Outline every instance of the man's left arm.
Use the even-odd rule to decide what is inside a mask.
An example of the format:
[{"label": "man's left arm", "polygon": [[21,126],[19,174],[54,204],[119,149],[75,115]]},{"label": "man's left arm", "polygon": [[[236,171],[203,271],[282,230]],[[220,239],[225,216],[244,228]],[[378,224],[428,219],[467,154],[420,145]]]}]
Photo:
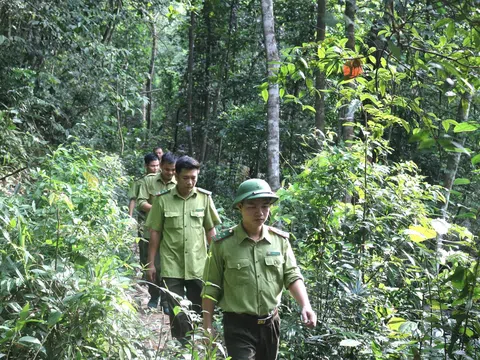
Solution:
[{"label": "man's left arm", "polygon": [[292,295],[301,308],[301,314],[303,322],[306,326],[311,328],[316,327],[317,317],[311,306],[306,289],[305,285],[302,279],[298,279],[289,285],[289,290]]},{"label": "man's left arm", "polygon": [[316,315],[311,306],[303,279],[303,278],[297,265],[296,260],[288,239],[285,239],[283,247],[285,251],[284,254],[285,259],[284,266],[284,283],[301,308],[301,314],[304,324],[308,327],[312,328],[316,326],[317,319]]},{"label": "man's left arm", "polygon": [[204,220],[203,224],[206,234],[208,244],[210,244],[212,239],[216,234],[215,226],[220,224],[221,221],[217,212],[211,196],[208,196],[207,203],[205,210]]}]

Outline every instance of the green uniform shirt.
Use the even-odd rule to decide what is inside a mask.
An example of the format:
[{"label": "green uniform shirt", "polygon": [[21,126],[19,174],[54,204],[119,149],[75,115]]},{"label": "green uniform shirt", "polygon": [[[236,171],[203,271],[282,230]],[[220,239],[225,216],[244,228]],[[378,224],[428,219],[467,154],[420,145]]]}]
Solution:
[{"label": "green uniform shirt", "polygon": [[[141,182],[137,197],[137,210],[142,213],[146,214],[142,209],[142,204],[147,203],[152,204],[154,199],[155,195],[159,194],[164,190],[172,188],[176,185],[176,181],[173,176],[170,181],[166,183],[161,176],[161,171],[153,176],[144,177],[146,178]],[[146,240],[150,238],[149,230],[145,225],[144,227],[143,236]]]},{"label": "green uniform shirt", "polygon": [[148,216],[146,225],[150,228],[161,233],[160,247],[161,277],[179,278],[187,280],[201,279],[203,272],[207,255],[206,231],[221,223],[209,191],[195,187],[186,199],[182,198],[175,187],[157,196],[154,200]]},{"label": "green uniform shirt", "polygon": [[279,305],[283,288],[288,288],[295,280],[303,278],[298,267],[288,239],[288,233],[263,225],[262,239],[256,242],[249,238],[241,224],[229,230],[226,234],[221,234],[212,242],[204,273],[204,285],[202,296],[210,298],[218,302],[223,311],[261,316],[268,314]]},{"label": "green uniform shirt", "polygon": [[[137,201],[138,199],[140,190],[145,181],[151,177],[157,175],[155,174],[147,174],[134,181],[128,193],[129,200],[135,199]],[[139,228],[140,230],[141,226],[145,220],[146,216],[144,212],[139,210],[139,208],[137,208],[138,212],[138,216],[137,220],[140,226]]]}]

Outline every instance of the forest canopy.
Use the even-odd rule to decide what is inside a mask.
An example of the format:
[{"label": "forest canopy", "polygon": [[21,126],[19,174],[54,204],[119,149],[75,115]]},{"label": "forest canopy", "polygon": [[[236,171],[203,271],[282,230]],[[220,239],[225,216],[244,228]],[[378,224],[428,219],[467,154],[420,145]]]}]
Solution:
[{"label": "forest canopy", "polygon": [[139,306],[132,297],[137,279],[138,260],[132,250],[136,241],[136,222],[127,216],[127,191],[132,181],[143,174],[143,156],[157,145],[178,155],[188,154],[202,163],[198,185],[211,191],[223,222],[218,232],[237,222],[238,214],[230,208],[237,186],[247,178],[265,178],[281,198],[272,210],[270,223],[291,233],[291,242],[320,322],[314,330],[301,326],[296,305],[286,293],[282,300],[281,359],[477,359],[480,355],[479,217],[480,205],[480,122],[479,118],[480,12],[478,1],[438,1],[214,0],[170,1],[124,0],[0,1],[0,359],[175,358],[185,352],[203,359],[225,358],[219,349],[193,342],[187,350],[173,343],[155,350],[145,344],[152,336],[138,318]]}]

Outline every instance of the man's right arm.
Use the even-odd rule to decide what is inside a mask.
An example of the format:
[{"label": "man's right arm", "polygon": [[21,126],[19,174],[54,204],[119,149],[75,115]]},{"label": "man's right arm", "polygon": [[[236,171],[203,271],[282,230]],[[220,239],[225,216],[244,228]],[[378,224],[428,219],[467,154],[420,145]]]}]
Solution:
[{"label": "man's right arm", "polygon": [[161,238],[161,232],[150,229],[150,235],[148,251],[148,268],[147,272],[148,280],[151,282],[155,282],[156,276],[156,271],[154,263],[156,254],[157,254],[159,245]]},{"label": "man's right arm", "polygon": [[148,187],[147,182],[149,180],[144,180],[139,188],[137,202],[138,203],[137,208],[142,211],[146,213],[148,213],[150,210],[152,206],[148,201],[150,195],[148,191]]},{"label": "man's right arm", "polygon": [[128,207],[128,212],[130,217],[133,217],[133,213],[136,203],[135,199],[133,198],[131,199],[130,199]]}]

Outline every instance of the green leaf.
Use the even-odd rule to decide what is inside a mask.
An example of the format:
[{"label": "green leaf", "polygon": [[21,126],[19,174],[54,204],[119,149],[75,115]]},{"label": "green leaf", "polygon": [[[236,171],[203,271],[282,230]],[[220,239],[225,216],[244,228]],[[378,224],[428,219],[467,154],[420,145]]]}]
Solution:
[{"label": "green leaf", "polygon": [[410,226],[409,229],[405,230],[405,234],[409,235],[411,240],[417,243],[422,242],[428,239],[435,238],[437,234],[435,230],[430,229],[417,225],[413,226]]},{"label": "green leaf", "polygon": [[478,125],[466,122],[462,122],[464,123],[459,123],[459,124],[455,126],[454,131],[455,133],[466,132],[474,131],[478,129]]},{"label": "green leaf", "polygon": [[339,345],[341,346],[348,347],[355,347],[361,345],[361,342],[358,341],[353,339],[345,339],[341,341]]},{"label": "green leaf", "polygon": [[470,180],[465,178],[457,178],[459,179],[455,179],[453,185],[466,185],[470,184]]},{"label": "green leaf", "polygon": [[36,338],[31,336],[23,336],[25,337],[21,337],[18,341],[19,343],[28,347],[32,347],[37,348],[41,346],[41,342]]},{"label": "green leaf", "polygon": [[268,101],[269,95],[269,94],[267,89],[263,89],[261,93],[261,95],[265,103]]},{"label": "green leaf", "polygon": [[405,323],[406,321],[405,319],[398,317],[393,317],[388,321],[387,325],[391,331],[398,331],[401,325]]},{"label": "green leaf", "polygon": [[63,315],[63,313],[58,311],[54,311],[50,313],[48,320],[48,325],[51,326],[55,324],[60,320]]},{"label": "green leaf", "polygon": [[448,24],[446,31],[447,38],[450,39],[455,35],[455,28],[456,24],[452,21]]},{"label": "green leaf", "polygon": [[472,165],[475,165],[480,162],[480,154],[475,155],[472,159],[471,158]]}]

